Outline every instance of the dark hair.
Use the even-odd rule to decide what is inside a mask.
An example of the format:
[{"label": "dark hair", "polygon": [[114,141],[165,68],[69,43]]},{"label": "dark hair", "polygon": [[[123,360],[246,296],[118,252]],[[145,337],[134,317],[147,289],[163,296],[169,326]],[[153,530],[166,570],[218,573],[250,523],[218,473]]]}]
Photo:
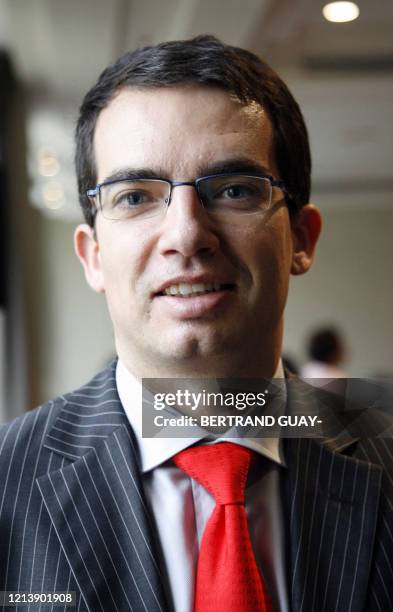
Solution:
[{"label": "dark hair", "polygon": [[311,358],[317,361],[325,363],[335,363],[338,357],[339,359],[343,350],[343,342],[340,333],[334,328],[321,328],[313,333],[309,341],[309,354]]},{"label": "dark hair", "polygon": [[167,42],[126,53],[102,72],[97,82],[86,95],[81,106],[76,131],[76,168],[80,203],[86,220],[90,225],[94,224],[95,212],[86,194],[86,190],[95,186],[97,180],[93,145],[95,126],[99,114],[109,103],[119,89],[124,87],[153,88],[185,83],[192,83],[220,88],[235,96],[244,104],[255,101],[266,109],[273,125],[275,157],[280,176],[287,188],[286,200],[291,214],[295,213],[309,201],[311,162],[307,131],[299,106],[281,79],[268,65],[250,51],[224,44],[214,37],[205,35],[188,40]]}]

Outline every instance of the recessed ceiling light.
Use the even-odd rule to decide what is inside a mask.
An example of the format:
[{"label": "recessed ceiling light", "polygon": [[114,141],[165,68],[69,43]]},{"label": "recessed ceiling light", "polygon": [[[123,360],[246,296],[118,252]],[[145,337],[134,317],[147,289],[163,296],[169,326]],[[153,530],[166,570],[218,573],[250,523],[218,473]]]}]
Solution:
[{"label": "recessed ceiling light", "polygon": [[48,177],[55,176],[59,172],[60,166],[57,158],[54,153],[49,150],[43,150],[39,152],[38,166],[39,164],[39,171],[42,176]]},{"label": "recessed ceiling light", "polygon": [[50,181],[44,185],[43,190],[43,195],[46,206],[51,209],[57,209],[62,207],[64,203],[64,190],[61,184],[54,181]]},{"label": "recessed ceiling light", "polygon": [[359,15],[359,8],[354,2],[344,1],[338,1],[336,2],[332,2],[325,5],[322,11],[325,19],[332,22],[341,23],[352,21],[356,19]]},{"label": "recessed ceiling light", "polygon": [[50,158],[48,157],[40,161],[39,168],[40,174],[45,177],[49,177],[57,175],[60,167],[58,162],[55,157]]}]

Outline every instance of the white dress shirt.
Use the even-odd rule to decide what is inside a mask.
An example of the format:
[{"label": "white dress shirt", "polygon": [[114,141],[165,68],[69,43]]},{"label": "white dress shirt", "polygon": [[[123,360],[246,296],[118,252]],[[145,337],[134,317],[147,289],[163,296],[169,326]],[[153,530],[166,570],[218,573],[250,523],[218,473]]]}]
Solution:
[{"label": "white dress shirt", "polygon": [[[205,525],[215,506],[214,498],[204,488],[181,471],[169,460],[178,452],[196,443],[199,438],[142,438],[142,386],[119,360],[117,365],[116,380],[120,399],[137,440],[144,492],[155,522],[160,544],[161,566],[166,579],[167,595],[176,612],[193,612],[194,589],[199,548]],[[280,491],[280,471],[285,468],[280,438],[241,438],[231,439],[226,436],[225,440],[246,446],[259,454],[260,458],[251,469],[246,488],[246,509],[251,540],[256,560],[272,595],[275,610],[285,612],[289,611],[287,587],[284,532]],[[275,378],[284,378],[281,361],[275,374]]]},{"label": "white dress shirt", "polygon": [[[301,369],[300,375],[303,379],[307,379],[312,378],[320,379],[329,378],[327,379],[345,378],[347,377],[346,373],[340,368],[337,366],[322,362],[316,361],[307,362]],[[310,384],[312,384],[312,381],[306,381]]]}]

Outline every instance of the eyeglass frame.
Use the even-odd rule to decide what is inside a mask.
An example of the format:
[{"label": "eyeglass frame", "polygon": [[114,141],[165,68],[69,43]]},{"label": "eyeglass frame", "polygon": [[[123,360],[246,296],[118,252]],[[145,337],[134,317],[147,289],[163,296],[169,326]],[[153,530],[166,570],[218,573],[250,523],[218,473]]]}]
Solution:
[{"label": "eyeglass frame", "polygon": [[[229,172],[219,173],[198,177],[193,181],[175,181],[165,178],[154,176],[149,177],[145,176],[127,176],[106,181],[97,184],[94,188],[88,189],[85,193],[88,198],[94,198],[98,196],[100,207],[102,212],[102,205],[100,199],[101,188],[105,186],[123,182],[131,181],[144,180],[161,181],[169,184],[170,188],[167,205],[163,210],[167,211],[171,203],[173,188],[179,186],[189,186],[194,187],[198,195],[198,198],[203,208],[210,210],[205,206],[198,188],[199,183],[205,180],[223,177],[237,176],[255,178],[268,179],[272,188],[277,187],[281,189],[283,193],[288,195],[284,182],[264,173],[254,172],[239,172]],[[248,213],[252,215],[257,213]],[[272,202],[270,200],[269,207]]]}]

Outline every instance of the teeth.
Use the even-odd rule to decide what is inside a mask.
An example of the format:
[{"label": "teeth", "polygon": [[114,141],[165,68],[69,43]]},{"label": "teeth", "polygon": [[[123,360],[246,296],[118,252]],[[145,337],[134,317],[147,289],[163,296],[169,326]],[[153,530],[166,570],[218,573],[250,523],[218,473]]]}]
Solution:
[{"label": "teeth", "polygon": [[169,295],[176,295],[187,296],[191,294],[199,294],[214,291],[219,291],[221,287],[220,283],[213,282],[215,283],[195,283],[191,284],[185,283],[181,283],[167,287],[164,291],[164,294]]},{"label": "teeth", "polygon": [[192,286],[189,285],[184,283],[180,283],[178,287],[178,289],[181,295],[188,295],[193,292]]}]

